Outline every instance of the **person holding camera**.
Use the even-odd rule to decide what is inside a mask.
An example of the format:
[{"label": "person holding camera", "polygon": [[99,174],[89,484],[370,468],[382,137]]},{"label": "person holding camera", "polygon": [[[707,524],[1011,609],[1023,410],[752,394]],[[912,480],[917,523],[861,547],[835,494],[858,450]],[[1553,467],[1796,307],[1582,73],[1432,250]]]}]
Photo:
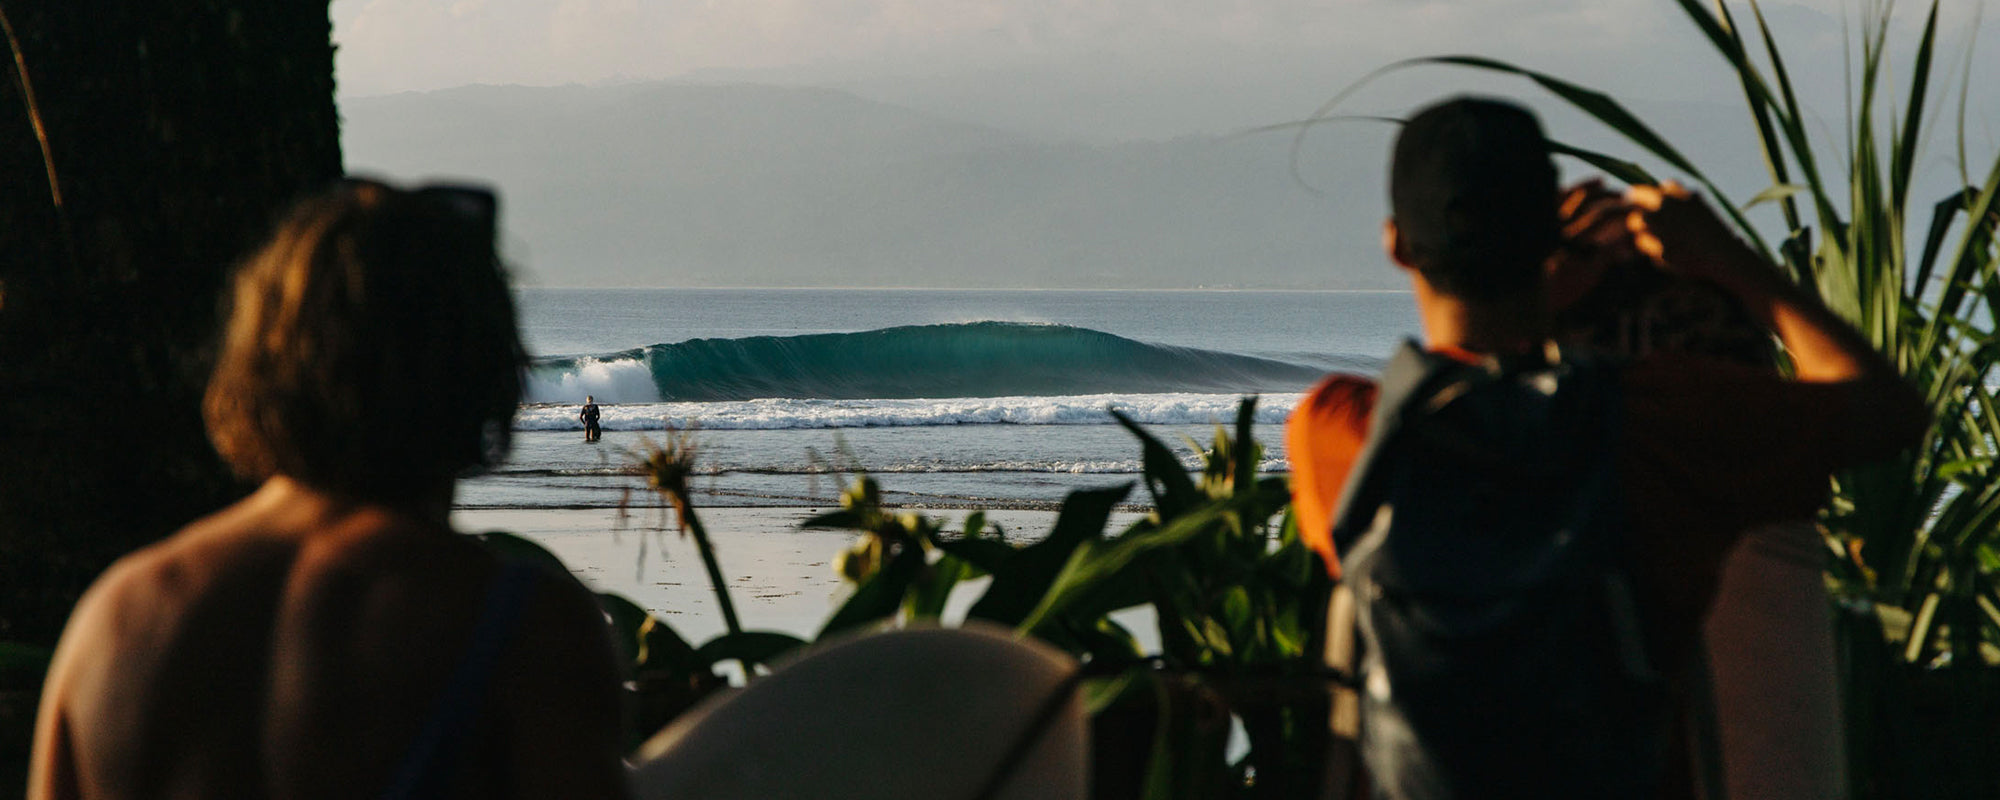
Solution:
[{"label": "person holding camera", "polygon": [[[1451,715],[1423,717],[1423,682],[1410,677],[1404,652],[1380,653],[1424,639],[1382,603],[1427,602],[1396,591],[1424,581],[1386,569],[1421,570],[1424,560],[1462,558],[1464,553],[1398,552],[1397,536],[1407,543],[1456,505],[1495,530],[1532,530],[1544,520],[1491,519],[1493,514],[1538,512],[1495,487],[1518,486],[1528,464],[1455,462],[1454,484],[1377,467],[1423,449],[1433,460],[1492,444],[1483,440],[1435,447],[1436,433],[1601,430],[1603,435],[1547,437],[1541,449],[1605,450],[1606,489],[1538,488],[1565,503],[1591,490],[1606,499],[1576,500],[1592,519],[1616,519],[1606,538],[1619,551],[1587,568],[1629,577],[1631,613],[1598,627],[1632,623],[1627,642],[1608,632],[1600,652],[1539,652],[1547,664],[1620,655],[1633,675],[1658,670],[1668,714],[1599,721],[1614,735],[1570,742],[1579,763],[1658,786],[1662,797],[1692,796],[1688,753],[1665,721],[1681,705],[1703,618],[1729,551],[1743,533],[1761,524],[1808,517],[1824,502],[1833,470],[1892,455],[1917,440],[1927,421],[1923,400],[1863,338],[1734,236],[1701,199],[1670,181],[1617,193],[1592,184],[1573,191],[1564,210],[1549,146],[1532,113],[1495,99],[1459,98],[1425,108],[1406,123],[1394,147],[1384,249],[1409,279],[1426,342],[1401,360],[1429,365],[1412,381],[1333,375],[1308,393],[1289,419],[1286,433],[1299,531],[1336,576],[1358,582],[1362,759],[1381,797],[1525,796],[1563,786],[1568,777],[1530,763],[1488,764],[1481,751],[1508,752],[1511,722],[1471,706]],[[1782,344],[1795,367],[1793,378],[1707,354],[1664,349],[1598,367],[1555,346],[1557,305],[1584,298],[1601,276],[1584,273],[1624,254],[1666,274],[1714,288]],[[1500,683],[1473,701],[1499,709],[1560,701],[1537,694],[1532,664],[1519,685]],[[1542,552],[1559,564],[1578,529],[1551,523]],[[1532,441],[1504,443],[1537,461],[1589,466],[1592,456],[1538,453]],[[1660,743],[1615,753],[1618,725],[1655,727],[1630,738]],[[1558,251],[1591,253],[1578,268],[1552,276],[1548,268]],[[1448,418],[1454,405],[1501,416],[1496,425]],[[1403,498],[1397,515],[1382,498],[1412,486],[1433,494]],[[1590,375],[1606,375],[1606,390],[1564,393]],[[1507,419],[1505,409],[1547,409],[1556,419]],[[1461,576],[1518,567],[1497,556]],[[1458,751],[1426,745],[1455,737],[1474,743]],[[1487,664],[1483,675],[1508,674],[1521,664]],[[1564,473],[1572,484],[1596,484],[1587,471]],[[1459,725],[1465,730],[1408,732],[1424,725]],[[1469,790],[1464,775],[1500,776]],[[1534,752],[1559,749],[1544,740],[1520,743]],[[1513,547],[1472,536],[1475,546]],[[1484,408],[1481,393],[1505,397]],[[1536,405],[1537,392],[1561,399]]]}]

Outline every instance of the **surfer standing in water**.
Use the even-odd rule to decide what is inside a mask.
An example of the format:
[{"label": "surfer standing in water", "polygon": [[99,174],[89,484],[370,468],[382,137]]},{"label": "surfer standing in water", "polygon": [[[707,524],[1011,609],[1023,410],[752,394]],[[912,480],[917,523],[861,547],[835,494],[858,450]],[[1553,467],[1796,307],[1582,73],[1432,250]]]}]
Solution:
[{"label": "surfer standing in water", "polygon": [[601,439],[600,416],[600,408],[594,401],[594,396],[586,395],[586,402],[580,410],[578,418],[585,425],[585,442],[597,442]]}]

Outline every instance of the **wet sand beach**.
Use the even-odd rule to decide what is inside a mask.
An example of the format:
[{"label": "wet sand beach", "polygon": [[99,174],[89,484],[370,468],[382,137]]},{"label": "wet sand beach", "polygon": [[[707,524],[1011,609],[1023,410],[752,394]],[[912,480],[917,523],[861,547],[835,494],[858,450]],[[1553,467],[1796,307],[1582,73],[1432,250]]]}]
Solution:
[{"label": "wet sand beach", "polygon": [[[535,541],[563,560],[574,574],[594,590],[622,594],[673,626],[683,637],[697,644],[725,630],[693,540],[679,534],[670,516],[655,508],[632,509],[621,518],[618,509],[583,509],[460,509],[453,512],[453,525],[464,532],[507,531]],[[799,530],[798,523],[834,507],[709,508],[698,511],[715,543],[718,559],[745,629],[773,630],[810,638],[846,594],[833,566],[836,555],[856,538],[851,531]],[[1055,517],[1054,512],[1037,510],[988,510],[988,523],[1001,525],[1010,541],[1024,543],[1041,537]],[[924,509],[921,513],[946,520],[954,530],[968,511]],[[961,615],[985,581],[967,584],[955,611]],[[1117,531],[1139,515],[1115,514],[1111,528]]]}]

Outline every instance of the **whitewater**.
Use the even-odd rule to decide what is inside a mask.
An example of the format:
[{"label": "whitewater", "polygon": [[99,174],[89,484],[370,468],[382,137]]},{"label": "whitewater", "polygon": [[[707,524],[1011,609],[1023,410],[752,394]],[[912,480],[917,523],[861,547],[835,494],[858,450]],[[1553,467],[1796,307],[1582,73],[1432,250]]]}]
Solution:
[{"label": "whitewater", "polygon": [[[638,484],[629,467],[635,451],[669,431],[693,431],[700,450],[695,487],[706,505],[788,506],[829,504],[848,475],[862,470],[879,476],[892,502],[938,507],[1047,507],[1071,489],[1132,481],[1140,469],[1138,444],[1109,413],[1114,408],[1150,430],[1195,465],[1195,445],[1212,439],[1217,425],[1232,421],[1243,397],[1257,397],[1255,433],[1265,447],[1264,470],[1285,470],[1281,425],[1305,389],[1330,371],[1371,373],[1396,341],[1417,331],[1408,296],[1401,293],[830,290],[525,290],[517,294],[531,361],[509,460],[490,473],[460,482],[460,507],[603,507],[627,502]],[[583,443],[576,411],[587,394],[602,405],[605,437],[598,445]]]}]

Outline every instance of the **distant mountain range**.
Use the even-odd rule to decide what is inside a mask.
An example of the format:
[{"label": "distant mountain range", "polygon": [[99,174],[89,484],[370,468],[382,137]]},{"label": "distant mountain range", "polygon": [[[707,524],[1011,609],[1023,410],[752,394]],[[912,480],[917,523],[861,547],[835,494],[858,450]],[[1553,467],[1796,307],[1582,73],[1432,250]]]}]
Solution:
[{"label": "distant mountain range", "polygon": [[[1294,161],[1290,133],[1189,136],[1159,141],[1090,142],[973,123],[836,89],[765,85],[655,82],[608,86],[479,86],[343,100],[344,146],[349,171],[410,181],[436,177],[477,180],[500,187],[508,256],[525,284],[547,286],[857,286],[1039,288],[1404,288],[1378,249],[1391,125],[1356,121],[1319,128]],[[1768,185],[1746,116],[1729,105],[1681,103],[1635,107],[1740,201]],[[1550,131],[1627,159],[1636,152],[1575,114],[1543,105]]]},{"label": "distant mountain range", "polygon": [[1099,145],[1063,141],[952,120],[830,89],[652,83],[602,87],[479,86],[347,100],[343,103],[345,156],[351,172],[413,180],[430,177],[472,178],[500,186],[510,255],[527,282],[550,286],[662,286],[1257,287],[1378,288],[1397,284],[1377,251],[1381,163],[1388,128],[1346,137],[1370,143],[1365,153],[1315,166],[1314,183],[1335,191],[1327,198],[1305,191],[1290,177],[1289,136],[1209,137]]}]

